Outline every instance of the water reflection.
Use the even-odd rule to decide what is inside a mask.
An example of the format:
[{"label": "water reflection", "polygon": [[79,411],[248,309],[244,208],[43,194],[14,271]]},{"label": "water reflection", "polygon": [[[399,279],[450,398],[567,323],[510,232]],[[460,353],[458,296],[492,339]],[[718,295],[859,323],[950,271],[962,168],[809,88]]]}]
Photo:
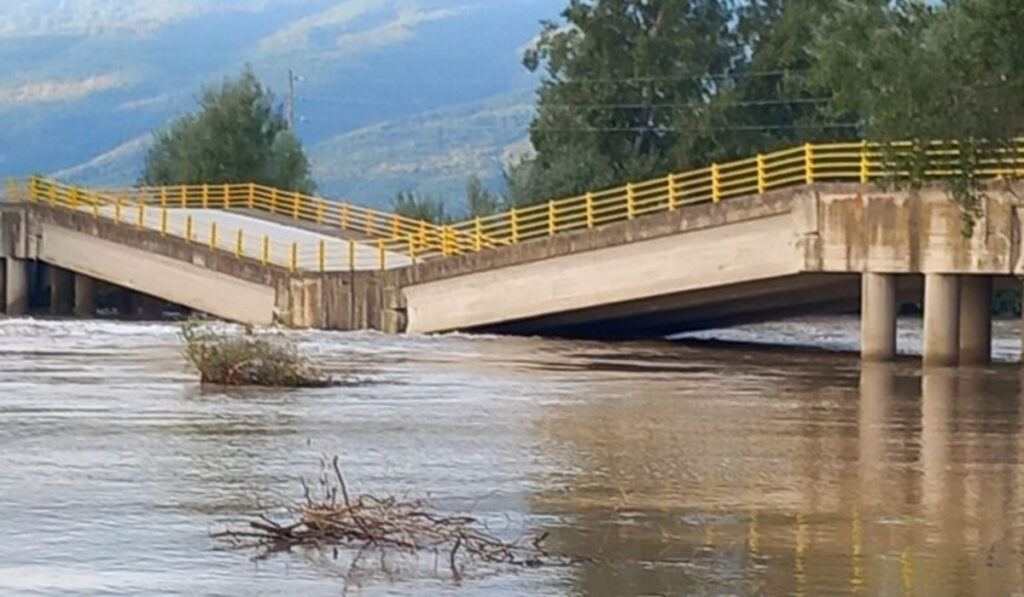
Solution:
[{"label": "water reflection", "polygon": [[1024,517],[1018,505],[1021,385],[1014,370],[921,370],[909,365],[865,365],[855,376],[842,373],[814,384],[777,378],[753,393],[747,387],[752,378],[770,381],[755,372],[716,376],[712,383],[654,384],[634,389],[625,384],[596,401],[554,409],[538,430],[545,440],[571,454],[572,473],[559,480],[558,489],[537,492],[532,503],[536,511],[559,514],[563,521],[548,527],[562,549],[594,560],[578,569],[574,579],[577,594],[598,595],[713,593],[822,595],[829,594],[898,595],[1005,595],[1021,590],[1023,559],[1018,538]]}]

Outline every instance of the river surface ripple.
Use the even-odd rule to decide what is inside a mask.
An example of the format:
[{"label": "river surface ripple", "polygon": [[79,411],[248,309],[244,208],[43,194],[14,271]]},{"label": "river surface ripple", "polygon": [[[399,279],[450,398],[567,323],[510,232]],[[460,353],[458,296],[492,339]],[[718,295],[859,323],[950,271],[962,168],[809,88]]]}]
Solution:
[{"label": "river surface ripple", "polygon": [[[203,392],[183,366],[175,326],[168,324],[0,320],[0,595],[342,595],[687,595],[997,595],[1024,594],[1024,484],[1021,382],[1016,321],[997,324],[996,355],[1004,363],[976,369],[922,371],[915,358],[863,368],[854,354],[696,342],[607,344],[490,337],[392,337],[374,334],[296,333],[295,338],[335,370],[363,382],[340,388],[294,391]],[[355,490],[426,497],[442,509],[473,511],[500,535],[547,531],[554,552],[595,558],[584,565],[521,571],[471,570],[459,585],[431,557],[349,565],[352,553],[333,558],[303,551],[254,562],[247,554],[219,550],[208,534],[230,521],[301,494],[298,477],[316,475],[321,456],[338,454]],[[699,335],[721,340],[856,349],[857,320],[823,317]],[[913,353],[920,344],[919,321],[902,327],[901,347]]]}]

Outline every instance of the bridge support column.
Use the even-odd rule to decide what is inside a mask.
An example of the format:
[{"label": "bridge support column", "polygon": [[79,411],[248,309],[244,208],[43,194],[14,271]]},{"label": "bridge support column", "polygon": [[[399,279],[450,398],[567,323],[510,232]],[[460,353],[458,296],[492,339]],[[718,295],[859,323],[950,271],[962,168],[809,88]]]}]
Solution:
[{"label": "bridge support column", "polygon": [[992,301],[993,281],[991,276],[977,275],[964,275],[961,280],[961,291],[959,324],[960,338],[959,347],[961,364],[970,365],[987,365],[991,360],[992,324],[992,314],[991,307]]},{"label": "bridge support column", "polygon": [[929,274],[925,277],[923,359],[925,366],[955,366],[959,363],[960,329],[961,279],[959,275],[948,274]]},{"label": "bridge support column", "polygon": [[25,315],[29,308],[29,276],[28,261],[8,256],[5,266],[6,272],[5,297],[6,315],[11,316],[18,316]]},{"label": "bridge support column", "polygon": [[74,282],[73,273],[65,269],[55,266],[50,266],[50,311],[52,315],[61,316],[70,314],[73,306],[73,294]]},{"label": "bridge support column", "polygon": [[75,274],[74,285],[74,313],[76,317],[87,318],[94,317],[96,312],[96,294],[95,281],[92,277],[81,274]]},{"label": "bridge support column", "polygon": [[886,361],[895,358],[897,349],[897,321],[896,276],[891,274],[864,273],[862,277],[861,340],[861,353],[863,359],[871,361]]}]

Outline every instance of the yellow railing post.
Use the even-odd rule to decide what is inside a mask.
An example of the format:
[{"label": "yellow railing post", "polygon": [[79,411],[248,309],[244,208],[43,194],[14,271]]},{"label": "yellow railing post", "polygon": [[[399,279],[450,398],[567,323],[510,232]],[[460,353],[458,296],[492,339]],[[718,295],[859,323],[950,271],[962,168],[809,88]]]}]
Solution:
[{"label": "yellow railing post", "polygon": [[677,178],[675,173],[668,175],[668,186],[669,208],[670,211],[674,211],[678,208],[679,202],[679,192],[677,186]]},{"label": "yellow railing post", "polygon": [[145,203],[139,202],[138,205],[138,211],[137,227],[140,231],[145,227]]},{"label": "yellow railing post", "polygon": [[180,202],[183,209],[188,207],[188,194],[186,186],[182,185],[180,188]]},{"label": "yellow railing post", "polygon": [[483,248],[483,243],[482,220],[478,215],[475,219],[474,228],[474,244],[476,252],[480,252]]},{"label": "yellow railing post", "polygon": [[244,256],[244,230],[240,227],[236,232],[236,257],[240,258]]},{"label": "yellow railing post", "polygon": [[626,188],[627,210],[627,217],[631,220],[635,218],[635,190],[632,183],[627,183]]},{"label": "yellow railing post", "polygon": [[209,241],[209,249],[214,251],[217,247],[218,243],[218,229],[217,222],[213,221],[215,222],[211,222],[210,228]]},{"label": "yellow railing post", "polygon": [[757,161],[757,185],[758,193],[761,194],[765,193],[767,189],[765,158],[763,154],[758,154],[756,159]]},{"label": "yellow railing post", "polygon": [[372,235],[374,234],[374,217],[372,212],[366,212],[365,223],[366,228],[364,232],[367,234]]},{"label": "yellow railing post", "polygon": [[161,208],[167,208],[167,187],[160,187],[160,202]]},{"label": "yellow railing post", "polygon": [[292,215],[294,220],[299,220],[300,211],[301,197],[298,192],[294,192],[293,194]]},{"label": "yellow railing post", "polygon": [[325,202],[323,199],[319,199],[317,206],[317,224],[323,224],[325,216],[324,217],[325,211]]},{"label": "yellow railing post", "polygon": [[587,228],[592,230],[595,226],[594,199],[593,192],[587,192],[585,198],[586,220]]},{"label": "yellow railing post", "polygon": [[248,185],[247,204],[247,208],[251,210],[255,208],[255,196],[256,192],[254,183],[249,183]]},{"label": "yellow railing post", "polygon": [[342,230],[347,230],[349,225],[349,210],[348,205],[343,203],[340,208],[340,226]]},{"label": "yellow railing post", "polygon": [[190,213],[186,219],[185,239],[187,243],[191,243],[193,236],[193,217]]},{"label": "yellow railing post", "polygon": [[326,243],[324,240],[320,240],[318,246],[318,263],[319,271],[323,274],[326,270]]},{"label": "yellow railing post", "polygon": [[56,206],[57,202],[57,191],[56,186],[51,184],[48,189],[48,194],[49,202],[51,206]]},{"label": "yellow railing post", "polygon": [[355,241],[352,239],[348,239],[348,263],[350,272],[354,272],[356,268],[356,252]]},{"label": "yellow railing post", "polygon": [[201,197],[202,205],[203,209],[208,209],[209,205],[209,188],[208,184],[202,184]]},{"label": "yellow railing post", "polygon": [[270,261],[270,243],[269,236],[264,235],[262,239],[261,246],[261,262],[263,266],[267,266]]},{"label": "yellow railing post", "polygon": [[419,243],[420,247],[427,247],[427,237],[428,233],[427,228],[427,222],[421,219],[419,229]]},{"label": "yellow railing post", "polygon": [[415,238],[413,234],[408,234],[408,249],[410,260],[413,265],[416,265],[417,261],[416,247],[416,243]]},{"label": "yellow railing post", "polygon": [[225,210],[229,210],[231,206],[231,189],[229,184],[225,183],[223,186],[223,206]]},{"label": "yellow railing post", "polygon": [[711,167],[711,176],[712,196],[713,202],[717,203],[721,201],[721,174],[719,165],[717,163],[713,163]]},{"label": "yellow railing post", "polygon": [[509,212],[511,238],[511,242],[515,244],[519,243],[519,236],[518,217],[516,208],[512,207]]},{"label": "yellow railing post", "polygon": [[70,200],[72,208],[77,211],[79,207],[79,194],[77,188],[72,187],[70,191]]},{"label": "yellow railing post", "polygon": [[806,143],[804,147],[805,177],[805,183],[809,185],[813,184],[815,180],[814,149],[812,143]]},{"label": "yellow railing post", "polygon": [[387,266],[386,257],[385,245],[383,240],[378,240],[379,265],[381,271],[385,271]]},{"label": "yellow railing post", "polygon": [[553,200],[548,201],[548,232],[549,236],[557,235],[557,213],[555,201]]},{"label": "yellow railing post", "polygon": [[166,236],[168,229],[168,212],[166,206],[161,209],[161,219],[160,230],[162,236]]},{"label": "yellow railing post", "polygon": [[867,184],[870,180],[870,160],[868,143],[865,139],[861,144],[860,151],[860,159],[859,180],[861,184]]},{"label": "yellow railing post", "polygon": [[398,215],[394,215],[392,218],[392,240],[398,240],[400,237],[400,221]]},{"label": "yellow railing post", "polygon": [[92,214],[94,219],[99,219],[99,200],[94,196],[89,198],[91,204],[92,210]]},{"label": "yellow railing post", "polygon": [[298,268],[298,245],[295,241],[291,245],[291,249],[290,266],[289,268],[292,273],[296,272]]},{"label": "yellow railing post", "polygon": [[277,202],[278,204],[277,189],[272,187],[270,198],[270,210],[272,214],[277,214]]},{"label": "yellow railing post", "polygon": [[39,177],[34,175],[29,178],[28,189],[29,199],[33,202],[37,201],[38,197],[38,191]]},{"label": "yellow railing post", "polygon": [[115,224],[120,226],[122,218],[122,203],[120,198],[117,198],[115,204]]}]

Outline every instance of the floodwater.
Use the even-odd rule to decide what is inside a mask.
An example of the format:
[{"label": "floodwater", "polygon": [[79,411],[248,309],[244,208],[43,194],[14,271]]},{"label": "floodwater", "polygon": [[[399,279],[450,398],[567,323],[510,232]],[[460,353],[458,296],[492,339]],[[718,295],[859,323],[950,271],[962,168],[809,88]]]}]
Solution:
[{"label": "floodwater", "polygon": [[[803,349],[800,344],[847,351],[856,348],[856,319],[827,318],[749,327],[710,335],[729,342],[607,344],[489,337],[390,337],[372,334],[305,333],[295,336],[339,373],[345,371],[364,382],[341,388],[294,391],[202,392],[184,367],[172,324],[0,320],[0,595],[342,595],[928,595],[1024,595],[1024,413],[1019,365],[1006,362],[988,368],[923,371],[912,357],[889,366],[862,366],[852,354]],[[323,455],[338,455],[355,491],[427,497],[441,509],[472,511],[503,536],[546,531],[553,552],[589,558],[575,566],[519,570],[469,569],[462,583],[453,582],[444,566],[384,558],[350,566],[352,554],[291,553],[256,562],[248,554],[221,550],[208,534],[234,519],[302,494],[297,477],[315,475]],[[1018,358],[1017,322],[997,325],[997,357],[1004,362]],[[906,322],[902,345],[912,352],[919,344],[919,325]],[[760,342],[798,346],[782,349],[731,343]]]}]

